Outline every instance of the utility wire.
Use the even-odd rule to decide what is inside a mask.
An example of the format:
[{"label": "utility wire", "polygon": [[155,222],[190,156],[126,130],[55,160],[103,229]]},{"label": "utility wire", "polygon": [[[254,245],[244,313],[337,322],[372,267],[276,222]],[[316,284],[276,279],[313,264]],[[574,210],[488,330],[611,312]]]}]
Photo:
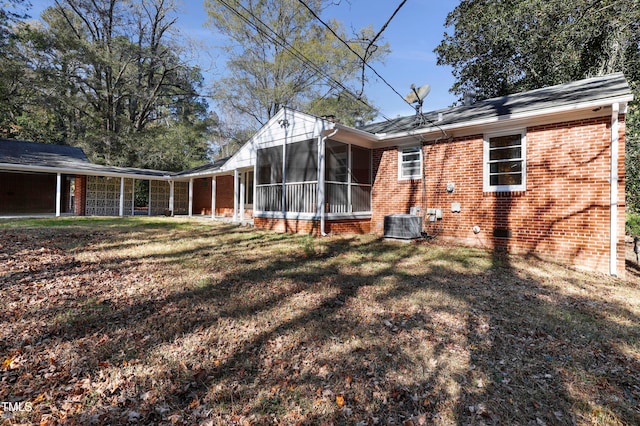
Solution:
[{"label": "utility wire", "polygon": [[[347,94],[351,96],[355,100],[360,102],[367,107],[371,109],[375,109],[362,99],[354,94],[345,86],[340,82],[334,79],[307,57],[292,46],[284,39],[267,25],[250,10],[240,3],[238,5],[243,9],[256,21],[265,28],[275,35],[275,37],[269,34],[263,29],[249,19],[234,7],[224,0],[217,0],[220,3],[246,23],[257,32],[286,50],[297,59],[311,68],[317,73],[331,83],[339,87]],[[380,113],[385,119],[390,120],[381,113]]]},{"label": "utility wire", "polygon": [[[314,17],[317,20],[326,28],[343,44],[362,61],[363,65],[368,68],[395,93],[405,102],[411,105],[399,92],[370,65],[366,62],[368,61],[358,53],[344,40],[323,20],[306,4],[304,0],[298,0]],[[404,4],[406,0],[403,1],[380,32],[375,36],[374,41],[378,38],[381,33],[398,11]],[[366,49],[367,53],[373,42],[373,40]]]}]

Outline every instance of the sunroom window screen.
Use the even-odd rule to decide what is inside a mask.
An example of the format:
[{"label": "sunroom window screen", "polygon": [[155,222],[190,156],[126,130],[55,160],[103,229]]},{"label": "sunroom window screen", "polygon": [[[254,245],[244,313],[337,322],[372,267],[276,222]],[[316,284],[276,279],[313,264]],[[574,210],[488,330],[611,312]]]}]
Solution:
[{"label": "sunroom window screen", "polygon": [[330,140],[326,142],[325,176],[326,181],[331,182],[348,182],[348,146],[349,145]]},{"label": "sunroom window screen", "polygon": [[362,184],[371,184],[371,154],[370,150],[358,147],[352,145],[352,182]]},{"label": "sunroom window screen", "polygon": [[522,151],[522,138],[520,134],[510,135],[489,138],[489,181],[491,186],[496,186],[521,185],[523,179],[522,168],[523,164]]},{"label": "sunroom window screen", "polygon": [[257,183],[261,185],[282,183],[282,146],[274,146],[276,147],[267,148],[258,150],[257,155]]},{"label": "sunroom window screen", "polygon": [[288,144],[286,147],[286,182],[302,182],[317,181],[317,141],[313,140],[309,140],[300,143]]}]

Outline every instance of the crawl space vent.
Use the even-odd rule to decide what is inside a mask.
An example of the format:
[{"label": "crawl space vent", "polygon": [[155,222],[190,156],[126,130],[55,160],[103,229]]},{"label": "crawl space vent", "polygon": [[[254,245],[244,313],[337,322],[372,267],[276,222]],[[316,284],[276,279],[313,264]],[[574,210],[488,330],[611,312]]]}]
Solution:
[{"label": "crawl space vent", "polygon": [[392,215],[384,216],[384,237],[389,238],[411,239],[420,238],[422,230],[422,217],[420,216],[408,214],[396,214]]}]

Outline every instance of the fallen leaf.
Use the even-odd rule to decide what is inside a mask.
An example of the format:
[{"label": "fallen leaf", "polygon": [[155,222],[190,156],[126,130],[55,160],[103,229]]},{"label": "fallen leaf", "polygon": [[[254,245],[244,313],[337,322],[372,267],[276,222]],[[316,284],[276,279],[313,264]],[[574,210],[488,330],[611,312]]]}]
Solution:
[{"label": "fallen leaf", "polygon": [[337,396],[336,394],[336,403],[340,409],[341,408],[345,406],[346,402],[344,397],[342,394],[338,394]]}]

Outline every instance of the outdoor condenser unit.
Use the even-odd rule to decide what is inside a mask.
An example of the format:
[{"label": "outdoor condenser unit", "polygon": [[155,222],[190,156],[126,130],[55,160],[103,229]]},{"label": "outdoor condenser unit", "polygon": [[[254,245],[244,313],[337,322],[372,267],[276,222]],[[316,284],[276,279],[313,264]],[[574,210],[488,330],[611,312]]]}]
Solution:
[{"label": "outdoor condenser unit", "polygon": [[422,217],[420,216],[408,214],[396,214],[392,215],[384,216],[384,237],[390,238],[413,239],[421,237],[422,227]]}]

